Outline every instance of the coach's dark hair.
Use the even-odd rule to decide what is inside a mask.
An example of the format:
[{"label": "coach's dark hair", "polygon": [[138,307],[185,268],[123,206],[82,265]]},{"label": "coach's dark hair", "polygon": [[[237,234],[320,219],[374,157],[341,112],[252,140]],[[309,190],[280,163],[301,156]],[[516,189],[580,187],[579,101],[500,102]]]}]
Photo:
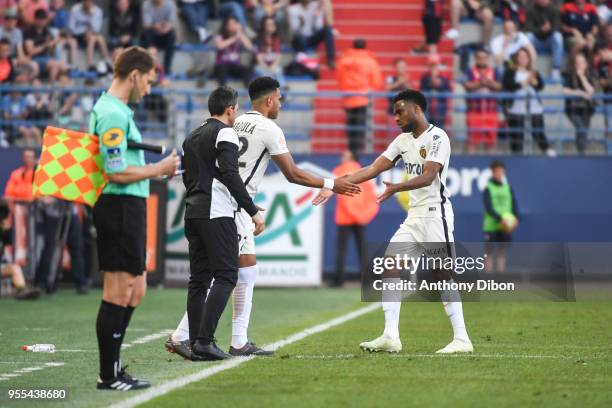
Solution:
[{"label": "coach's dark hair", "polygon": [[254,79],[249,85],[248,90],[251,101],[255,101],[261,97],[269,94],[276,91],[280,86],[279,82],[275,79],[271,77],[265,76]]},{"label": "coach's dark hair", "polygon": [[408,89],[410,90],[405,90],[399,93],[394,97],[392,102],[395,103],[399,101],[403,101],[412,102],[418,105],[425,114],[427,107],[427,102],[424,94],[416,90]]},{"label": "coach's dark hair", "polygon": [[155,67],[155,61],[152,55],[148,51],[141,47],[137,46],[131,46],[119,54],[114,63],[114,77],[121,79],[126,79],[131,72],[135,69],[142,73],[147,73]]},{"label": "coach's dark hair", "polygon": [[491,162],[489,167],[492,171],[497,168],[501,168],[505,169],[505,165],[503,162],[503,161],[496,159]]},{"label": "coach's dark hair", "polygon": [[236,90],[228,86],[221,86],[214,90],[210,95],[208,101],[208,105],[209,113],[213,116],[218,116],[222,115],[228,107],[235,106],[237,102],[238,95]]}]

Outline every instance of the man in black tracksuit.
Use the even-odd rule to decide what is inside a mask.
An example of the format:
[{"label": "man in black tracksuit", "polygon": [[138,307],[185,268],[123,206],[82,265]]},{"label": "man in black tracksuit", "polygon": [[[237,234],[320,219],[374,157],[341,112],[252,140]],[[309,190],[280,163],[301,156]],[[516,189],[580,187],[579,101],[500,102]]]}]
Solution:
[{"label": "man in black tracksuit", "polygon": [[184,170],[183,181],[186,189],[185,233],[189,244],[190,276],[187,305],[192,356],[192,360],[214,360],[232,357],[217,347],[214,336],[219,319],[236,284],[238,271],[238,236],[234,216],[238,208],[244,208],[255,222],[255,236],[264,230],[264,220],[249,195],[238,171],[239,143],[238,137],[232,126],[238,109],[236,91],[228,87],[220,87],[211,93],[208,104],[211,117],[189,135],[183,145],[184,155],[183,162]]}]

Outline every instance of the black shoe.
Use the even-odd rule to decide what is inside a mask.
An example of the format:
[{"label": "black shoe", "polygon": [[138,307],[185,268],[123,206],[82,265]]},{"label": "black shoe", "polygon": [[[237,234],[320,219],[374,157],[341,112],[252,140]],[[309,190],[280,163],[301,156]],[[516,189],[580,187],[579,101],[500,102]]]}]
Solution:
[{"label": "black shoe", "polygon": [[192,361],[201,361],[222,360],[232,358],[232,355],[226,353],[218,347],[214,341],[209,344],[203,344],[198,341],[192,347],[191,357]]},{"label": "black shoe", "polygon": [[172,340],[172,336],[169,336],[165,343],[165,347],[167,351],[171,353],[175,353],[187,360],[191,360],[191,346],[189,340],[180,341],[176,341]]},{"label": "black shoe", "polygon": [[126,368],[129,366],[127,365],[122,367],[118,373],[117,378],[125,380],[134,382],[136,384],[136,388],[147,388],[151,386],[151,384],[149,380],[134,377],[130,375],[130,374],[126,372]]},{"label": "black shoe", "polygon": [[255,343],[251,342],[247,342],[242,348],[238,349],[234,348],[230,345],[229,352],[232,356],[247,356],[251,355],[258,356],[273,356],[275,351],[265,350],[257,347]]},{"label": "black shoe", "polygon": [[136,380],[125,377],[121,378],[119,376],[107,381],[103,381],[100,379],[98,379],[97,384],[97,389],[103,390],[125,391],[142,389],[150,387],[151,384],[147,381],[148,382],[141,382],[144,380]]},{"label": "black shoe", "polygon": [[82,286],[80,286],[76,289],[76,293],[79,295],[87,295],[89,292],[89,287],[86,285]]}]

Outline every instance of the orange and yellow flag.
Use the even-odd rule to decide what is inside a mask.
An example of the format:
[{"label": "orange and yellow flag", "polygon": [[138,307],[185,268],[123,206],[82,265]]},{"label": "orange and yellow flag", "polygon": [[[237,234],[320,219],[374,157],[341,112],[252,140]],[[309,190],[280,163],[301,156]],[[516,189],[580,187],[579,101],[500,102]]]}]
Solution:
[{"label": "orange and yellow flag", "polygon": [[52,196],[61,199],[93,206],[97,200],[107,180],[104,170],[103,160],[99,150],[99,140],[96,135],[48,126],[45,130],[43,137],[43,145],[39,163],[34,176],[33,193],[34,197]]}]

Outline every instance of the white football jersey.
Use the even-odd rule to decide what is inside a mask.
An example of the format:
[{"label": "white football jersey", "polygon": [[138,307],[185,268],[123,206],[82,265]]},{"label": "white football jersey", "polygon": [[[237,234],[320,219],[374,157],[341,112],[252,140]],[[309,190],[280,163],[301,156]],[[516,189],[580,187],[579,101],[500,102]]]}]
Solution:
[{"label": "white football jersey", "polygon": [[269,163],[271,156],[286,153],[289,151],[287,147],[283,131],[275,122],[265,117],[260,113],[256,111],[250,111],[236,118],[234,125],[234,129],[238,135],[239,143],[239,172],[241,177],[245,183],[247,190],[252,198],[257,192],[261,181]]},{"label": "white football jersey", "polygon": [[453,217],[452,207],[449,199],[450,195],[446,186],[446,181],[451,151],[449,138],[445,131],[431,124],[427,130],[415,139],[412,133],[402,133],[391,143],[382,155],[395,163],[402,158],[409,179],[422,174],[425,162],[430,161],[440,163],[443,167],[430,186],[420,188],[409,191],[409,216],[415,217]]}]

